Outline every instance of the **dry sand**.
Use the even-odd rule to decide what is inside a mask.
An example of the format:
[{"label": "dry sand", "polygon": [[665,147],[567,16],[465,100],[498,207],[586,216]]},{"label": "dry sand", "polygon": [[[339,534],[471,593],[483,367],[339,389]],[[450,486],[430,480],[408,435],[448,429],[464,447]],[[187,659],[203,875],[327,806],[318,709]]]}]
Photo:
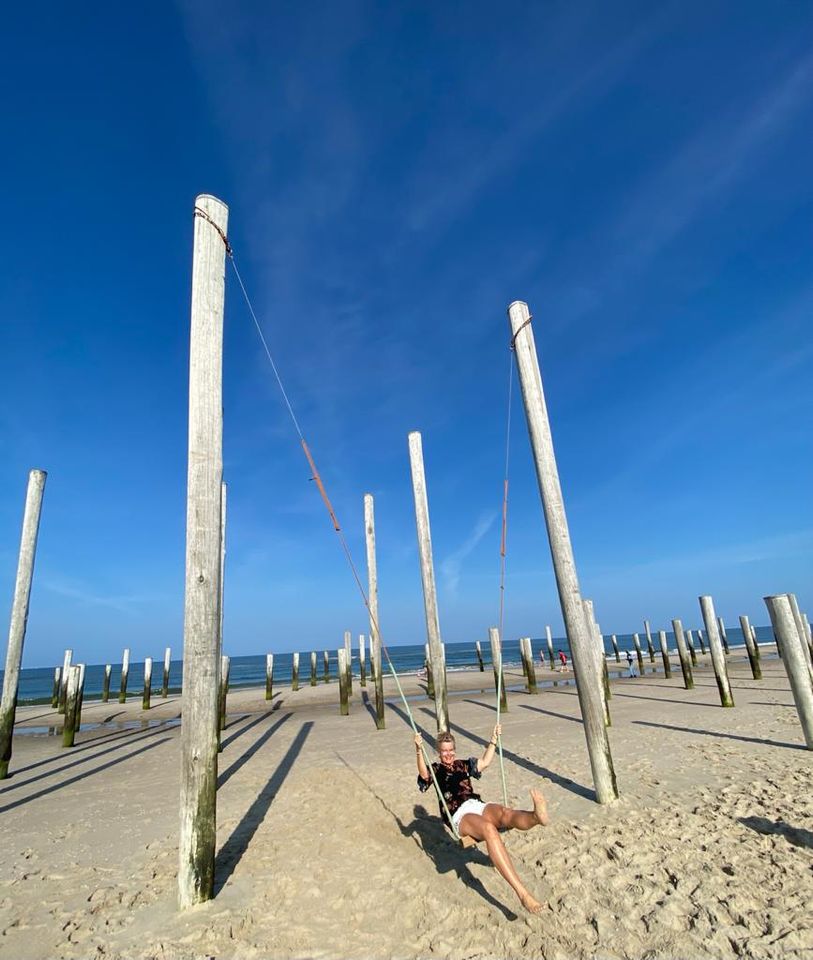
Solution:
[{"label": "dry sand", "polygon": [[[527,916],[481,850],[463,851],[451,843],[438,823],[436,798],[416,791],[412,736],[397,702],[387,708],[387,730],[378,733],[356,682],[350,717],[338,716],[337,685],[278,691],[269,705],[258,690],[231,693],[218,793],[217,893],[213,901],[182,914],[176,910],[179,735],[180,698],[154,699],[147,729],[116,726],[143,717],[139,701],[86,705],[82,721],[104,725],[80,734],[72,751],[51,735],[15,736],[12,777],[0,785],[0,956],[12,958],[395,957],[483,958],[534,957],[813,957],[813,763],[803,741],[784,671],[776,659],[763,660],[764,680],[751,681],[747,663],[738,652],[728,658],[737,708],[722,710],[707,656],[692,692],[658,674],[613,683],[611,743],[622,799],[608,808],[595,805],[574,687],[544,689],[536,696],[512,691],[503,725],[509,802],[526,807],[528,787],[541,786],[549,801],[551,826],[504,836],[520,875],[548,906],[540,917]],[[495,719],[491,674],[450,674],[450,710],[461,756],[481,754]],[[57,722],[48,707],[23,707],[17,712],[20,727]],[[427,735],[435,731],[430,701],[416,698],[411,707]],[[500,777],[495,763],[479,784],[485,799],[500,799]],[[420,692],[416,678],[409,679],[408,692]]]}]

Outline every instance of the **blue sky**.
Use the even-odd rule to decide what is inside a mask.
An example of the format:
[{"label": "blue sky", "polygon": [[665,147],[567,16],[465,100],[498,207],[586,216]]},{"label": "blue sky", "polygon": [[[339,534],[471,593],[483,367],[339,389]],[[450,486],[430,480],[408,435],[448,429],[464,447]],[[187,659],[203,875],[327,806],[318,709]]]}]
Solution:
[{"label": "blue sky", "polygon": [[[65,645],[90,662],[182,650],[191,211],[196,193],[211,192],[227,201],[236,259],[357,561],[364,569],[363,493],[375,494],[382,631],[388,645],[425,639],[407,446],[408,431],[422,431],[444,640],[482,640],[497,619],[501,504],[509,360],[506,306],[517,298],[530,303],[581,585],[606,633],[699,621],[698,594],[711,593],[729,624],[742,612],[768,623],[762,595],[792,590],[809,605],[813,531],[811,473],[813,12],[808,4],[515,4],[235,3],[182,0],[174,4],[43,6],[7,10],[0,49],[4,125],[0,383],[0,586],[10,609],[27,472],[34,465],[48,472],[24,665],[56,665]],[[230,489],[224,644],[233,655],[339,646],[344,629],[367,633],[366,616],[231,272],[227,279],[224,377],[225,475]],[[538,636],[561,620],[521,404],[513,406],[505,634]]]}]

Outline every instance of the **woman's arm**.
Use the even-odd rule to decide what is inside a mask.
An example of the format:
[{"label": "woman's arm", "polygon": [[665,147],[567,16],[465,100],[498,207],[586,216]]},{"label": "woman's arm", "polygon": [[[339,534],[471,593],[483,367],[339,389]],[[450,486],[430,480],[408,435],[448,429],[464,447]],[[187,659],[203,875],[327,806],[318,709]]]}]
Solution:
[{"label": "woman's arm", "polygon": [[501,734],[501,724],[497,724],[494,728],[489,744],[488,744],[482,757],[477,762],[478,773],[484,771],[491,763],[493,759],[498,739]]},{"label": "woman's arm", "polygon": [[424,758],[422,747],[423,743],[421,734],[416,734],[414,740],[416,748],[416,758],[418,773],[423,780],[430,780],[430,773]]}]

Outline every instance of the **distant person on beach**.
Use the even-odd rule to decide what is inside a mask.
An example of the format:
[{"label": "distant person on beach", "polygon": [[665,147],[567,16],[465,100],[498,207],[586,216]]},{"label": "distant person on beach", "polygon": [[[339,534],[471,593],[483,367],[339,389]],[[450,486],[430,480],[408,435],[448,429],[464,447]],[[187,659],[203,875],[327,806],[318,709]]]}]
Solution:
[{"label": "distant person on beach", "polygon": [[568,658],[564,652],[560,650],[558,653],[560,663],[559,672],[565,672],[568,668]]},{"label": "distant person on beach", "polygon": [[[520,811],[495,803],[484,803],[473,790],[471,778],[479,778],[494,758],[497,740],[501,732],[501,724],[496,724],[482,758],[455,759],[455,738],[449,733],[440,733],[437,740],[439,759],[431,764],[455,829],[461,837],[471,837],[479,841],[485,841],[488,854],[495,867],[516,893],[524,908],[532,913],[540,913],[543,905],[532,896],[522,883],[499,834],[499,829],[516,829],[526,831],[534,827],[547,825],[548,817],[545,797],[537,790],[530,790],[533,807],[531,811]],[[418,785],[423,793],[434,785],[423,755],[421,734],[416,734],[415,739],[418,776]],[[448,825],[447,814],[440,803],[441,818]]]},{"label": "distant person on beach", "polygon": [[633,678],[637,677],[637,673],[632,653],[628,650],[626,653],[626,658],[628,666],[628,678]]}]

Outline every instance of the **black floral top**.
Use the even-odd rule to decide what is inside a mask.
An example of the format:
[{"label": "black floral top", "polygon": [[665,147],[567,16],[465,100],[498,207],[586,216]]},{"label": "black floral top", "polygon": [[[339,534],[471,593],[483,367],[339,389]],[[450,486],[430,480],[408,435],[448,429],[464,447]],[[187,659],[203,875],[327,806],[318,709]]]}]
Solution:
[{"label": "black floral top", "polygon": [[[477,759],[473,757],[466,760],[455,760],[451,768],[437,761],[431,764],[450,814],[452,816],[464,802],[470,799],[481,800],[480,796],[473,791],[471,781],[472,777],[479,779],[481,775],[477,765]],[[424,779],[418,774],[417,781],[418,786],[423,793],[433,786],[432,779]],[[442,805],[439,801],[440,815],[444,822],[449,823]]]}]

